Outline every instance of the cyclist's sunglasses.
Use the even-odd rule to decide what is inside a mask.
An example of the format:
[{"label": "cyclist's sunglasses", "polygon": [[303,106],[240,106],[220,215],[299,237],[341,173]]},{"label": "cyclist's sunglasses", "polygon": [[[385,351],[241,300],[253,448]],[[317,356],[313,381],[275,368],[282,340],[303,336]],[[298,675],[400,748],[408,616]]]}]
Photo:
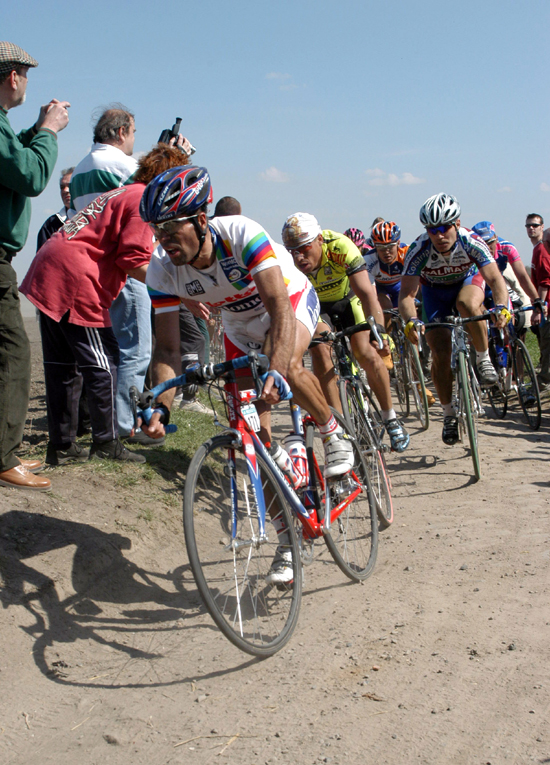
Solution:
[{"label": "cyclist's sunglasses", "polygon": [[377,251],[386,252],[390,251],[397,243],[390,243],[388,244],[375,244],[374,246]]},{"label": "cyclist's sunglasses", "polygon": [[160,223],[155,224],[151,223],[149,224],[155,233],[170,235],[176,232],[180,227],[180,223],[189,220],[198,216],[197,214],[191,216],[176,218]]},{"label": "cyclist's sunglasses", "polygon": [[435,235],[439,233],[444,234],[454,226],[454,224],[447,224],[434,227],[426,227],[426,231],[430,234]]},{"label": "cyclist's sunglasses", "polygon": [[298,248],[288,249],[289,253],[294,257],[302,256],[307,254],[312,247],[315,240],[314,239],[311,243],[305,244]]}]

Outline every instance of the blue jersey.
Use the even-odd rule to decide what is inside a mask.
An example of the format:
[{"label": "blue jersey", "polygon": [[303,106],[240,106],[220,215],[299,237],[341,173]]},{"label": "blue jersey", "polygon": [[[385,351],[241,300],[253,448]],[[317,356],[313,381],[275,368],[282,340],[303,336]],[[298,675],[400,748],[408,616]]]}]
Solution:
[{"label": "blue jersey", "polygon": [[456,284],[473,275],[481,268],[495,262],[490,252],[482,239],[467,229],[462,227],[458,229],[457,241],[449,253],[442,254],[438,252],[432,244],[427,233],[423,234],[410,245],[404,264],[403,275],[410,276],[420,276],[422,284],[440,286]]}]

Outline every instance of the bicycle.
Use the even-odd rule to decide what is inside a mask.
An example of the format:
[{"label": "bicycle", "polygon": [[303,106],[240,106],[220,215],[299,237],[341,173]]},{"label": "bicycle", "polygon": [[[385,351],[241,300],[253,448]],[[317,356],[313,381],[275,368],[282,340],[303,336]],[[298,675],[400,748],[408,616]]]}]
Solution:
[{"label": "bicycle", "polygon": [[429,410],[426,384],[418,349],[406,338],[404,330],[405,323],[397,309],[384,310],[384,314],[390,317],[392,326],[390,334],[393,341],[392,356],[397,395],[403,417],[409,416],[411,411],[410,402],[410,395],[412,395],[417,415],[423,430],[427,430],[429,426]]},{"label": "bicycle", "polygon": [[[500,419],[506,416],[509,400],[517,392],[518,399],[528,426],[533,430],[537,430],[541,426],[542,412],[540,395],[537,378],[529,352],[518,334],[514,324],[510,321],[506,332],[491,329],[489,340],[489,350],[492,362],[497,370],[499,377],[498,384],[487,389],[488,397],[495,415]],[[533,306],[526,306],[512,311],[516,316],[533,309]]]},{"label": "bicycle", "polygon": [[[259,419],[252,403],[261,387],[260,375],[268,371],[267,357],[252,354],[216,365],[198,366],[180,377],[165,382],[138,398],[137,414],[149,422],[155,397],[169,388],[186,383],[214,385],[219,379],[225,382],[224,396],[230,427],[202,444],[192,459],[185,482],[183,520],[186,547],[191,569],[204,605],[223,634],[241,650],[258,657],[270,657],[288,642],[297,623],[302,591],[302,563],[312,562],[315,540],[322,537],[338,567],[353,581],[363,581],[372,573],[377,556],[378,528],[367,467],[358,445],[353,443],[355,466],[346,476],[330,479],[324,477],[324,451],[315,422],[307,414],[302,421],[299,407],[292,405],[291,411],[295,433],[305,432],[308,475],[296,483],[296,475],[284,475],[258,436]],[[292,553],[293,582],[291,586],[267,584],[265,580],[278,547],[280,532],[288,532],[284,547]],[[234,372],[248,366],[251,370],[256,389],[239,392]],[[335,414],[342,427],[346,428],[343,418]]]},{"label": "bicycle", "polygon": [[[361,376],[359,366],[353,355],[349,340],[353,334],[370,329],[374,332],[381,348],[382,344],[373,317],[368,317],[365,323],[335,332],[324,332],[310,344],[331,343],[336,371],[339,375],[338,390],[343,413],[347,424],[361,446],[361,451],[365,458],[381,527],[386,529],[393,521],[394,513],[390,479],[385,458],[386,445],[382,441],[385,429],[378,405],[367,382]],[[336,315],[333,319],[336,327],[340,323]]]},{"label": "bicycle", "polygon": [[464,442],[464,433],[467,433],[476,481],[481,478],[481,470],[479,454],[477,420],[484,411],[481,399],[481,388],[473,368],[470,353],[469,340],[464,325],[477,321],[485,321],[493,316],[490,312],[478,316],[463,318],[456,316],[451,316],[440,322],[432,322],[424,324],[424,328],[447,328],[451,330],[451,368],[454,378],[453,405],[459,424],[459,441]]}]

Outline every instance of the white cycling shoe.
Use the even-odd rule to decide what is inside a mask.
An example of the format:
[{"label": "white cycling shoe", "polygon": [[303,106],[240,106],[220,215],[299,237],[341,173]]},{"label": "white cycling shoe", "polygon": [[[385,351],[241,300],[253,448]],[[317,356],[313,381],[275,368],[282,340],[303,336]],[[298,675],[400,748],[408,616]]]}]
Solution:
[{"label": "white cycling shoe", "polygon": [[288,585],[292,583],[294,578],[292,555],[291,551],[287,549],[287,546],[279,546],[276,551],[270,570],[265,578],[266,583],[277,585]]},{"label": "white cycling shoe", "polygon": [[342,432],[336,432],[324,437],[323,442],[325,450],[325,474],[327,478],[343,475],[349,472],[354,466],[354,458],[353,447],[347,435]]},{"label": "white cycling shoe", "polygon": [[490,359],[487,358],[477,363],[477,368],[480,384],[485,387],[490,387],[498,383],[498,374],[493,365]]}]

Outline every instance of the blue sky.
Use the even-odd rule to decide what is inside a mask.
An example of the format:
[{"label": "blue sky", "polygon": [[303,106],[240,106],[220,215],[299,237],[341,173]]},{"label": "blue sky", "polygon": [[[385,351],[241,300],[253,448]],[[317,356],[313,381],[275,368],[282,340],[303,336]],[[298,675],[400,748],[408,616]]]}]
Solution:
[{"label": "blue sky", "polygon": [[352,225],[366,230],[378,214],[398,222],[408,243],[421,233],[417,212],[427,197],[444,190],[460,200],[464,226],[485,218],[494,221],[498,233],[516,244],[525,262],[530,262],[531,247],[524,230],[525,213],[537,211],[550,223],[550,176],[547,97],[549,0],[463,0],[459,3],[401,0],[372,0],[365,2],[310,0],[177,2],[90,3],[58,2],[52,7],[30,0],[3,23],[2,36],[26,49],[41,65],[30,73],[26,104],[8,113],[15,130],[34,123],[40,105],[55,97],[71,101],[70,124],[59,136],[59,160],[47,191],[34,201],[29,243],[13,263],[21,279],[33,258],[36,234],[44,219],[61,206],[57,185],[59,169],[78,162],[89,150],[92,135],[91,114],[97,106],[120,100],[136,114],[136,152],[150,150],[161,130],[181,115],[183,131],[197,148],[196,162],[210,169],[215,199],[230,194],[241,200],[244,213],[259,221],[277,239],[286,216],[298,210],[315,213],[323,227],[341,231]]}]

